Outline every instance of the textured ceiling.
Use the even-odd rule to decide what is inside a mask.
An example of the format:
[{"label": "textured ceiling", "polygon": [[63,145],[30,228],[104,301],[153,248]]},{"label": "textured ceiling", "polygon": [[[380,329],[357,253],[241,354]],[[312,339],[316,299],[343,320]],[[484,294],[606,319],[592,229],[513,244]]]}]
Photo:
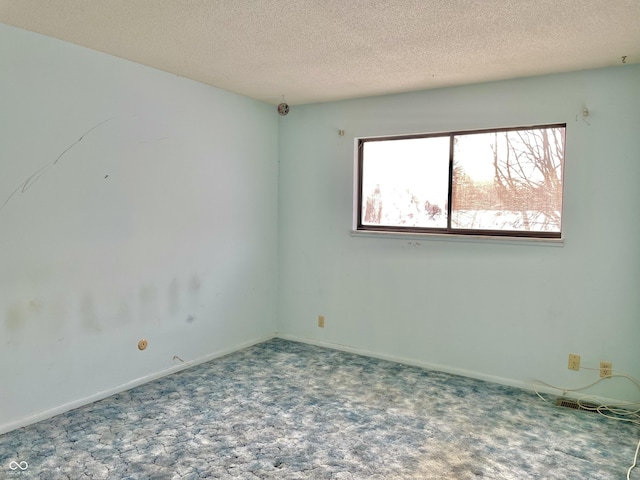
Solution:
[{"label": "textured ceiling", "polygon": [[0,22],[58,38],[270,103],[278,103],[284,94],[289,104],[310,103],[617,65],[640,62],[640,0],[45,0],[0,0]]}]

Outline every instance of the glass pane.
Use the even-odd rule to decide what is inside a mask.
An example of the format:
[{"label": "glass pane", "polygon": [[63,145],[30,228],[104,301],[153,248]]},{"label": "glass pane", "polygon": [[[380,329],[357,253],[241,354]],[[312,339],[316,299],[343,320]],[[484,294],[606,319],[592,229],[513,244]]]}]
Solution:
[{"label": "glass pane", "polygon": [[454,139],[454,164],[452,194],[452,228],[516,231],[561,232],[562,180],[565,128],[550,128],[457,135]]},{"label": "glass pane", "polygon": [[362,201],[362,225],[375,225],[432,228],[447,228],[446,207],[448,195],[449,161],[449,136],[412,139],[391,140],[364,142],[362,177],[363,182]]}]

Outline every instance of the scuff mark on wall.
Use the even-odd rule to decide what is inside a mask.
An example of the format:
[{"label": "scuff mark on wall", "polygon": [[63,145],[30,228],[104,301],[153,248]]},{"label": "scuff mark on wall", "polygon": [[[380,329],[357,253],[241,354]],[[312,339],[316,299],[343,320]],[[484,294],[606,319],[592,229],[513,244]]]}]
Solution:
[{"label": "scuff mark on wall", "polygon": [[37,170],[35,173],[30,176],[11,193],[0,207],[0,212],[5,206],[17,192],[24,193],[39,179],[42,174],[50,165],[46,165]]},{"label": "scuff mark on wall", "polygon": [[[69,152],[88,136],[109,122],[117,118],[123,118],[118,116],[107,118],[94,125],[83,133],[80,137],[66,148],[52,161],[42,166],[30,175],[9,194],[0,205],[0,211],[2,211],[18,193],[24,193],[30,189],[35,183],[40,178],[45,174],[47,170],[56,165],[67,156]],[[148,148],[153,144],[170,139],[170,135],[163,135],[163,132],[138,132],[148,138],[136,139],[128,139],[127,135],[132,135],[135,129],[127,127],[120,132],[120,136],[114,139],[115,143],[123,147],[131,148],[137,144],[146,144],[143,148]],[[136,113],[125,117],[125,119],[133,119],[139,116]],[[105,172],[104,179],[110,178],[109,173]]]},{"label": "scuff mark on wall", "polygon": [[84,133],[84,134],[79,137],[79,139],[72,144],[66,149],[54,160],[53,165],[57,164],[60,159],[70,150],[74,147],[81,141],[90,133],[102,125],[114,119],[111,117],[95,125]]},{"label": "scuff mark on wall", "polygon": [[29,310],[33,312],[39,313],[42,310],[43,306],[43,301],[40,299],[34,299],[29,302]]},{"label": "scuff mark on wall", "polygon": [[16,193],[25,193],[42,175],[49,167],[56,165],[61,158],[75,146],[84,139],[87,135],[106,123],[114,119],[114,117],[111,117],[95,125],[84,133],[73,143],[62,152],[53,162],[41,167],[35,172],[32,174],[13,191],[6,199],[0,207],[0,211],[5,207]]},{"label": "scuff mark on wall", "polygon": [[[193,311],[197,311],[200,303],[199,296],[200,298],[200,291],[202,286],[202,282],[199,276],[194,273],[191,277],[188,284],[188,290],[190,295],[189,300],[189,308]],[[186,322],[189,323],[193,323],[196,319],[195,315],[192,314],[187,317]]]},{"label": "scuff mark on wall", "polygon": [[201,286],[201,281],[199,277],[195,274],[193,274],[190,279],[189,284],[189,290],[191,294],[196,294],[199,290]]}]

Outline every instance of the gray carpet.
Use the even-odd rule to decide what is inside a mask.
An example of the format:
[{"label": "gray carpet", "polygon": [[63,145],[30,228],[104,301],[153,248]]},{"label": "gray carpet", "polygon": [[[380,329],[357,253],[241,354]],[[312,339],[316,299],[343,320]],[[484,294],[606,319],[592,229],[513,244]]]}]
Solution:
[{"label": "gray carpet", "polygon": [[39,423],[0,436],[0,479],[198,479],[202,478],[299,479],[624,479],[640,435],[638,426],[606,419],[596,414],[560,408],[522,390],[279,339],[274,339]]}]

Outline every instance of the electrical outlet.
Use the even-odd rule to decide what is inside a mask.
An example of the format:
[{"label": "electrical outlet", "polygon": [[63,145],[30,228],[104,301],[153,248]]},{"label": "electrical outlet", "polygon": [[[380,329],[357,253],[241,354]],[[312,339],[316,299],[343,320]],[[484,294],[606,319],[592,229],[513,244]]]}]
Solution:
[{"label": "electrical outlet", "polygon": [[601,361],[600,364],[600,377],[605,378],[611,377],[612,373],[612,366],[611,362]]},{"label": "electrical outlet", "polygon": [[323,315],[319,315],[318,318],[318,327],[320,328],[324,328],[325,326],[325,318]]},{"label": "electrical outlet", "polygon": [[569,354],[568,369],[578,371],[580,368],[580,355],[574,354]]}]

